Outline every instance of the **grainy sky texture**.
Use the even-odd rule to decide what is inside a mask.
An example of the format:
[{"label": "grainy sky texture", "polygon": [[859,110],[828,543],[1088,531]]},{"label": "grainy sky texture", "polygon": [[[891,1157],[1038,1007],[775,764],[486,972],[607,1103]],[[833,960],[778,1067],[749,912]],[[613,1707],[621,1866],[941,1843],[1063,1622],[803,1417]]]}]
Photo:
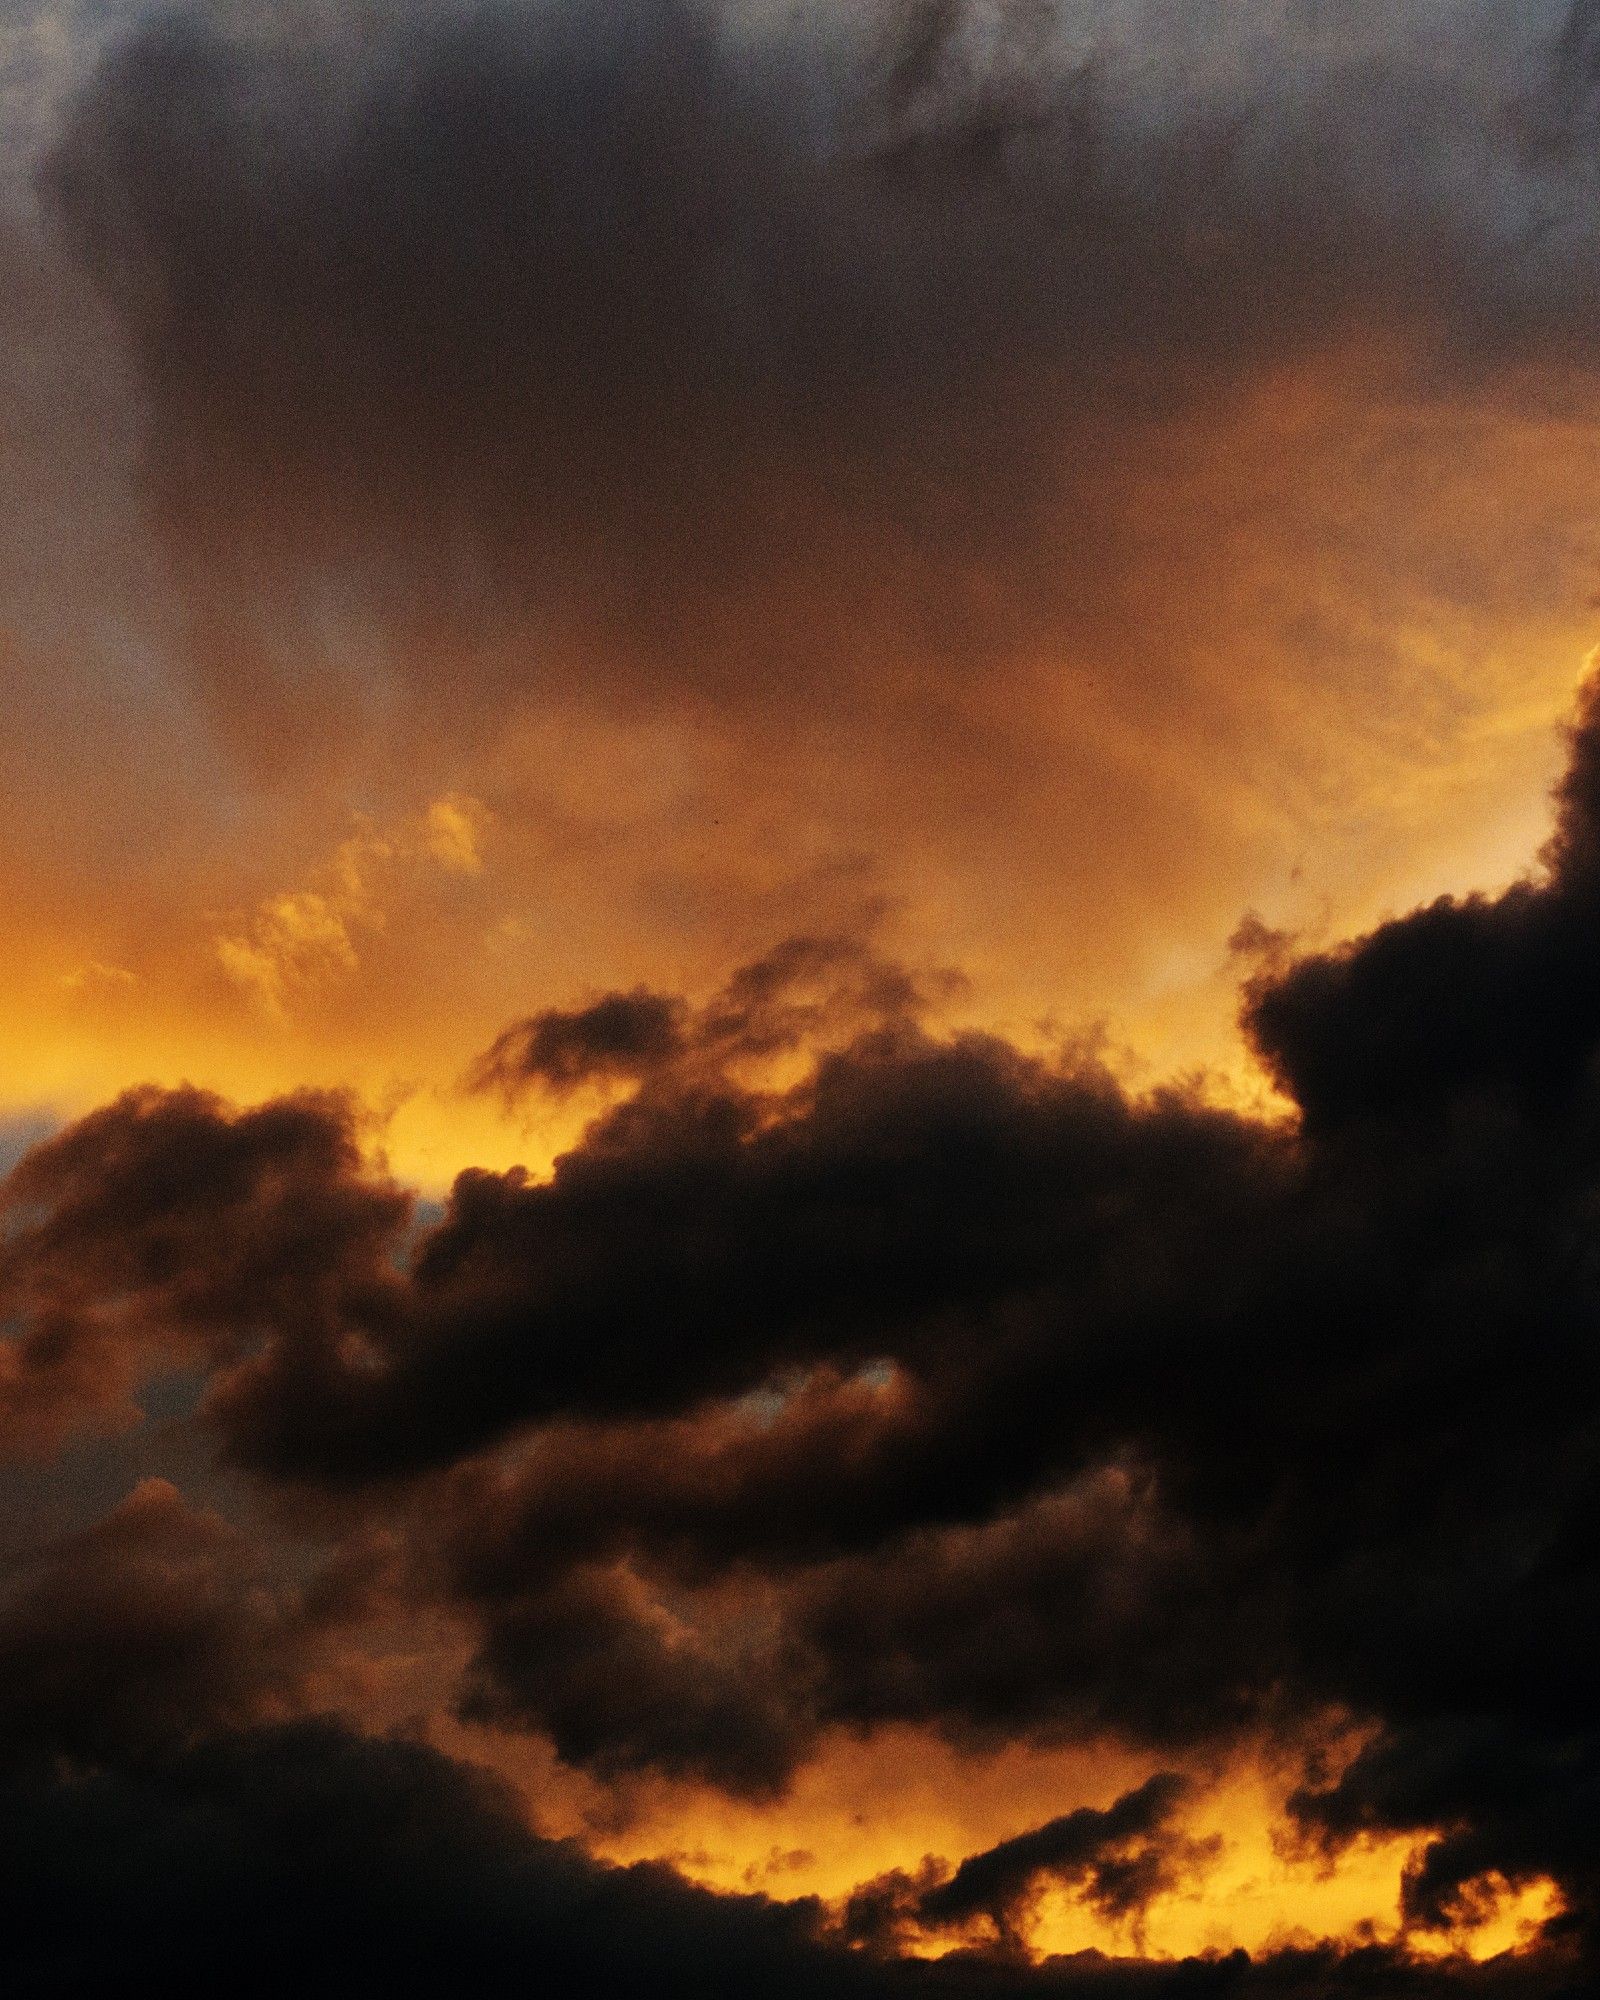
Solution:
[{"label": "grainy sky texture", "polygon": [[1600,1982],[1600,1379],[1600,8],[1585,0],[196,0],[0,0],[0,909],[0,1962],[8,1993],[798,1995],[874,2000],[1577,2000]]}]

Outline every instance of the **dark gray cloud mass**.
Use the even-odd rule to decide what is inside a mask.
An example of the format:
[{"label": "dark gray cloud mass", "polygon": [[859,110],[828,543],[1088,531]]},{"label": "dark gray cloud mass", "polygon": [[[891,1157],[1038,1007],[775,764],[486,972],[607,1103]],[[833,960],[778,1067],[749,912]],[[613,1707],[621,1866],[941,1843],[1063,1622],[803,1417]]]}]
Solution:
[{"label": "dark gray cloud mass", "polygon": [[[1486,82],[1461,65],[1389,67],[1365,45],[1338,66],[1309,29],[1299,49],[1317,86],[1294,92],[1257,61],[1228,92],[1142,101],[1042,6],[879,6],[854,22],[817,8],[788,22],[676,0],[518,5],[363,10],[236,7],[161,13],[115,41],[49,154],[42,183],[66,233],[119,315],[146,394],[145,493],[186,605],[190,658],[222,721],[260,761],[281,759],[342,688],[415,695],[437,732],[531,696],[785,713],[843,700],[868,714],[1037,656],[1103,655],[1129,614],[1125,584],[1146,588],[1164,448],[1247,393],[1331,352],[1392,352],[1415,383],[1592,362],[1596,260],[1564,155],[1521,170],[1507,105],[1519,75]],[[1195,51],[1158,9],[1138,25],[1140,55],[1180,77]],[[1578,23],[1535,64],[1542,101],[1583,67],[1586,44]],[[1179,667],[1157,655],[1117,669],[1158,686]]]},{"label": "dark gray cloud mass", "polygon": [[[338,1100],[304,1100],[240,1115],[193,1095],[136,1094],[32,1151],[12,1176],[6,1275],[23,1300],[70,1299],[52,1346],[20,1349],[15,1391],[26,1407],[31,1375],[159,1367],[174,1326],[214,1371],[200,1420],[255,1477],[359,1520],[369,1503],[412,1519],[405,1591],[467,1618],[477,1649],[457,1698],[468,1716],[546,1735],[565,1759],[610,1777],[652,1769],[766,1797],[828,1726],[918,1723],[975,1743],[1110,1733],[1174,1756],[1348,1712],[1376,1731],[1350,1770],[1295,1802],[1308,1838],[1409,1830],[1432,1840],[1405,1893],[1413,1921],[1447,1918],[1485,1874],[1559,1880],[1582,1948],[1594,1924],[1596,1745],[1587,1650],[1598,1612],[1594,1248],[1600,998],[1592,967],[1599,903],[1596,697],[1579,714],[1544,874],[1496,897],[1438,903],[1329,955],[1289,961],[1248,990],[1245,1022],[1302,1116],[1265,1126],[1172,1092],[1135,1102],[1090,1066],[926,1028],[911,989],[840,946],[787,947],[704,1006],[660,1009],[671,1030],[550,1178],[467,1173],[442,1219],[416,1234],[403,1196],[363,1166]],[[616,1087],[604,1004],[513,1030],[525,1086],[568,1087],[576,1060],[544,1061],[543,1044],[589,1048]],[[1067,1824],[924,1892],[923,1915],[993,1873],[998,1924],[1008,1881],[1077,1852]],[[785,1049],[796,1018],[843,1032],[798,1082],[739,1081],[739,1051]],[[1161,1846],[1105,1897],[1163,1879]]]}]

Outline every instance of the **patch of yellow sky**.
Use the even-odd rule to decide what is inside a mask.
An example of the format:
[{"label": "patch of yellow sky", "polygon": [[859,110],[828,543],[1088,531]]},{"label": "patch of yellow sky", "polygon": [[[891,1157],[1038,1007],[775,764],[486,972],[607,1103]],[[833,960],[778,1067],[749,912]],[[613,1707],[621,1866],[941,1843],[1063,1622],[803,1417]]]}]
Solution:
[{"label": "patch of yellow sky", "polygon": [[[542,1832],[576,1836],[612,1862],[664,1860],[696,1883],[725,1892],[760,1892],[782,1899],[814,1895],[835,1908],[864,1882],[898,1869],[914,1875],[931,1857],[949,1866],[1082,1805],[1102,1809],[1164,1766],[1150,1755],[1111,1744],[962,1746],[909,1726],[829,1735],[777,1799],[739,1800],[686,1783],[643,1777],[619,1793],[563,1769],[540,1745],[443,1720],[434,1726],[442,1748],[489,1765],[522,1789]],[[1483,1878],[1447,1929],[1405,1929],[1401,1915],[1402,1880],[1426,1842],[1415,1836],[1366,1838],[1327,1854],[1296,1833],[1286,1801],[1306,1775],[1302,1761],[1263,1749],[1221,1769],[1197,1770],[1177,1824],[1195,1847],[1186,1875],[1130,1922],[1114,1922],[1066,1889],[1043,1888],[1019,1926],[1028,1948],[1039,1956],[1089,1950],[1170,1959],[1242,1949],[1255,1956],[1283,1946],[1400,1941],[1417,1956],[1483,1959],[1530,1946],[1562,1905],[1553,1883]],[[982,1925],[967,1933],[913,1934],[907,1948],[930,1957],[985,1938]],[[1361,1740],[1347,1730],[1331,1737],[1334,1765]]]},{"label": "patch of yellow sky", "polygon": [[[401,1179],[437,1196],[464,1166],[547,1168],[597,1106],[584,1099],[516,1106],[463,1086],[471,1062],[510,1019],[541,1006],[571,1006],[611,983],[710,992],[740,958],[776,941],[763,934],[720,948],[609,904],[615,882],[566,883],[567,905],[548,900],[509,817],[458,789],[384,825],[357,820],[317,866],[240,908],[184,915],[156,910],[123,951],[90,932],[18,934],[4,1041],[0,1113],[35,1121],[71,1117],[134,1083],[196,1083],[245,1103],[293,1088],[350,1088],[370,1111],[372,1144]],[[1552,645],[1518,682],[1511,643],[1482,669],[1493,692],[1427,756],[1390,766],[1348,802],[1344,822],[1326,856],[1294,851],[1288,826],[1258,828],[1260,850],[1280,856],[1253,896],[1231,885],[1202,907],[1162,911],[1153,885],[1155,943],[1119,974],[1096,974],[1092,946],[1042,921],[1033,940],[985,926],[978,897],[959,919],[930,891],[892,904],[881,944],[916,965],[959,964],[969,983],[942,1016],[950,1024],[993,1028],[1039,1048],[1099,1026],[1104,1058],[1135,1089],[1190,1075],[1213,1097],[1254,1111],[1273,1107],[1236,1031],[1237,986],[1252,964],[1228,951],[1228,936],[1247,906],[1306,945],[1327,944],[1439,893],[1497,888],[1530,870],[1549,825],[1548,788],[1563,762],[1560,730],[1584,656]]]}]

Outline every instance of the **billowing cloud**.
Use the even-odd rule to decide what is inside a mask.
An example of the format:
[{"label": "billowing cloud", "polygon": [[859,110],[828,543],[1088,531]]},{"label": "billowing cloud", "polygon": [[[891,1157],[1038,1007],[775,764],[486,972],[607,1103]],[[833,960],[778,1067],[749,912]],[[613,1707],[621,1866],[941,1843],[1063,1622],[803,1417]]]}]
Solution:
[{"label": "billowing cloud", "polygon": [[[770,1797],[827,1728],[914,1724],[972,1741],[1118,1738],[1182,1757],[1273,1734],[1311,1744],[1341,1717],[1369,1731],[1369,1748],[1299,1796],[1307,1839],[1413,1833],[1426,1850],[1407,1895],[1419,1925],[1468,1907],[1484,1881],[1556,1879],[1581,1925],[1595,1893],[1585,1836],[1594,1765],[1583,1638],[1593,1621],[1590,1188],[1599,1007],[1584,974],[1596,900],[1595,713],[1585,704],[1543,874],[1496,897],[1436,904],[1329,955],[1288,960],[1247,989],[1247,1022],[1301,1115],[1262,1125],[1173,1091],[1133,1100],[1093,1067],[923,1025],[913,988],[841,947],[789,947],[700,1008],[635,993],[511,1030],[489,1067],[559,1091],[592,1071],[620,1092],[545,1181],[473,1172],[415,1240],[405,1197],[366,1168],[339,1105],[306,1101],[239,1115],[198,1097],[133,1097],[30,1153],[13,1174],[10,1266],[37,1313],[64,1297],[65,1352],[91,1328],[131,1375],[161,1362],[151,1325],[214,1373],[200,1418],[258,1477],[414,1509],[410,1590],[478,1634],[456,1701],[470,1719],[534,1732],[597,1775],[652,1771]],[[657,1028],[619,1065],[609,1027],[652,1006]],[[1033,1855],[1027,1845],[927,1896],[931,1918],[967,1883]],[[740,1080],[749,1053],[801,1063],[797,1078]],[[845,971],[844,1021],[802,981]],[[18,1380],[50,1380],[50,1352],[23,1343]]]},{"label": "billowing cloud", "polygon": [[[147,8],[31,6],[0,52],[17,147],[0,156],[4,341],[0,633],[11,705],[0,770],[13,806],[0,858],[17,960],[9,1039],[35,1101],[76,1112],[152,1075],[254,1097],[318,1082],[407,1103],[394,1154],[437,1192],[462,1163],[506,1164],[519,1140],[494,1100],[465,1113],[450,1088],[508,1020],[638,986],[698,1001],[776,936],[843,932],[876,907],[890,956],[962,967],[987,1025],[1100,1018],[1157,1064],[1239,1064],[1221,944],[1248,903],[1271,925],[1335,936],[1442,884],[1505,879],[1549,769],[1549,730],[1591,641],[1594,242],[1583,149],[1529,146],[1527,107],[1563,73],[1562,7],[1073,6],[479,5]],[[426,841],[428,881],[345,899],[327,861],[353,823]]]},{"label": "billowing cloud", "polygon": [[25,1991],[90,1990],[130,1978],[154,1978],[175,1995],[209,1990],[224,1963],[242,1992],[268,1994],[291,1982],[314,1992],[444,1991],[463,1979],[486,1994],[524,1990],[531,1971],[565,1986],[599,1985],[615,1993],[734,1991],[753,1978],[785,1979],[798,1991],[871,1991],[861,1971],[823,1956],[809,1937],[816,1913],[696,1893],[664,1869],[600,1870],[575,1850],[531,1836],[512,1801],[483,1778],[409,1743],[364,1741],[325,1723],[220,1735],[123,1769],[75,1778],[46,1776],[0,1786],[0,1850],[5,1856],[6,1953]]},{"label": "billowing cloud", "polygon": [[0,1651],[6,1688],[0,1706],[0,1763],[6,1770],[68,1758],[90,1762],[164,1751],[212,1731],[295,1707],[316,1653],[315,1620],[289,1590],[273,1591],[254,1545],[220,1518],[196,1510],[167,1482],[151,1479],[94,1526],[32,1552],[9,1573],[0,1603]]},{"label": "billowing cloud", "polygon": [[626,1995],[770,1993],[875,2000],[880,1996],[960,1995],[960,2000],[1011,2000],[1026,1992],[1060,2000],[1112,2000],[1203,1991],[1290,2000],[1387,1992],[1417,2000],[1460,1991],[1491,2000],[1558,1994],[1549,1972],[1513,1962],[1476,1973],[1427,1971],[1374,1947],[1348,1954],[1290,1949],[1258,1968],[1240,1955],[1206,1966],[1134,1967],[1089,1956],[1031,1969],[977,1957],[931,1965],[882,1958],[828,1943],[819,1907],[695,1891],[664,1867],[599,1868],[573,1846],[530,1836],[510,1795],[414,1742],[363,1740],[324,1722],[232,1733],[114,1774],[34,1777],[0,1786],[0,1911],[21,1990],[44,1993],[151,1977],[179,1997],[213,1990],[222,1963],[241,1993],[267,1995],[293,1983],[312,1993],[444,1992],[465,1981],[482,1994],[523,1993],[531,1973],[563,1987]]},{"label": "billowing cloud", "polygon": [[1163,1844],[1157,1838],[1183,1789],[1183,1781],[1172,1774],[1159,1774],[1103,1811],[1083,1807],[963,1860],[949,1879],[924,1890],[913,1905],[916,1922],[935,1928],[986,1918],[1003,1937],[1011,1931],[1017,1908],[1047,1879],[1080,1885],[1088,1900],[1116,1918],[1134,1912],[1170,1879],[1182,1843]]},{"label": "billowing cloud", "polygon": [[[1587,1658],[1600,1614],[1593,1234],[1600,1099],[1600,690],[1580,693],[1545,846],[1534,809],[1593,618],[1599,16],[1588,0],[1312,6],[930,0],[786,10],[747,0],[233,1],[205,8],[84,0],[0,25],[0,576],[9,1074],[0,1127],[0,1957],[17,1990],[585,1991],[877,1995],[1560,1996],[1589,1992],[1600,1957],[1600,1755]],[[970,1782],[982,1811],[930,1812],[928,1796]]]},{"label": "billowing cloud", "polygon": [[309,1096],[236,1114],[200,1091],[135,1092],[31,1150],[4,1183],[5,1235],[0,1241],[0,1302],[21,1335],[0,1350],[0,1424],[9,1446],[47,1444],[85,1421],[113,1422],[130,1416],[129,1394],[141,1379],[247,1353],[271,1323],[280,1335],[294,1322],[352,1325],[388,1290],[390,1249],[411,1211],[408,1195],[365,1176],[348,1104]]},{"label": "billowing cloud", "polygon": [[561,1096],[584,1084],[631,1083],[681,1096],[696,1075],[712,1086],[727,1075],[789,1055],[857,1039],[868,1027],[880,1031],[915,1020],[939,988],[955,984],[950,974],[941,981],[919,981],[854,938],[795,936],[742,968],[703,1006],[690,1010],[679,998],[641,988],[602,996],[581,1009],[544,1011],[505,1030],[472,1068],[473,1087],[500,1090],[512,1099],[533,1090]]}]

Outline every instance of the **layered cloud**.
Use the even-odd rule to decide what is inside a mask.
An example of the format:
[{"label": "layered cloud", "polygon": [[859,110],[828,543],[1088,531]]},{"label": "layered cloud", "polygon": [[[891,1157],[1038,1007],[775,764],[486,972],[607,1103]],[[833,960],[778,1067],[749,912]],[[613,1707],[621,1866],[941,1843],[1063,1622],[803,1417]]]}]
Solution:
[{"label": "layered cloud", "polygon": [[[1267,1736],[1311,1759],[1293,1810],[1308,1842],[1414,1837],[1404,1914],[1423,1933],[1465,1920],[1494,1885],[1557,1882],[1575,1941],[1591,1927],[1596,1771],[1584,1638],[1594,1622],[1591,1186],[1600,1005],[1586,972],[1599,899],[1594,701],[1580,713],[1543,872],[1497,897],[1439,902],[1330,954],[1288,960],[1247,989],[1246,1025],[1298,1115],[1257,1123],[1172,1090],[1133,1100],[1084,1057],[1033,1057],[992,1037],[930,1031],[913,981],[836,941],[786,945],[701,1005],[638,989],[508,1028],[481,1066],[484,1088],[612,1094],[549,1178],[469,1172],[436,1222],[364,1161],[346,1104],[308,1098],[241,1113],[196,1094],[135,1094],[31,1151],[7,1183],[7,1306],[26,1322],[7,1383],[19,1435],[93,1419],[153,1372],[197,1366],[210,1377],[197,1415],[228,1459],[333,1524],[406,1520],[403,1598],[461,1621],[469,1653],[452,1698],[463,1718],[536,1737],[606,1781],[651,1773],[776,1798],[828,1730],[914,1725],[972,1744],[1116,1740],[1176,1760],[1227,1756]],[[1100,1907],[1136,1907],[1204,1853],[1156,1839],[1178,1782],[1163,1778],[1106,1815],[1065,1816],[940,1879],[882,1890],[862,1937],[990,1922],[1002,1943],[1039,1880],[1062,1877]],[[1353,1723],[1367,1747],[1318,1771],[1317,1746]]]},{"label": "layered cloud", "polygon": [[[1600,691],[1581,690],[1536,867],[1551,743],[1594,634],[1600,12],[1576,5],[1235,6],[500,0],[229,5],[24,8],[0,32],[0,653],[9,999],[0,1137],[0,1952],[22,1993],[147,1981],[253,1989],[960,1995],[1579,1995],[1600,1964],[1600,1763],[1587,1654],[1600,1615],[1593,1232],[1600,1123]],[[917,1786],[982,1796],[923,1837]],[[863,1820],[865,1787],[893,1837],[801,1845]]]}]

